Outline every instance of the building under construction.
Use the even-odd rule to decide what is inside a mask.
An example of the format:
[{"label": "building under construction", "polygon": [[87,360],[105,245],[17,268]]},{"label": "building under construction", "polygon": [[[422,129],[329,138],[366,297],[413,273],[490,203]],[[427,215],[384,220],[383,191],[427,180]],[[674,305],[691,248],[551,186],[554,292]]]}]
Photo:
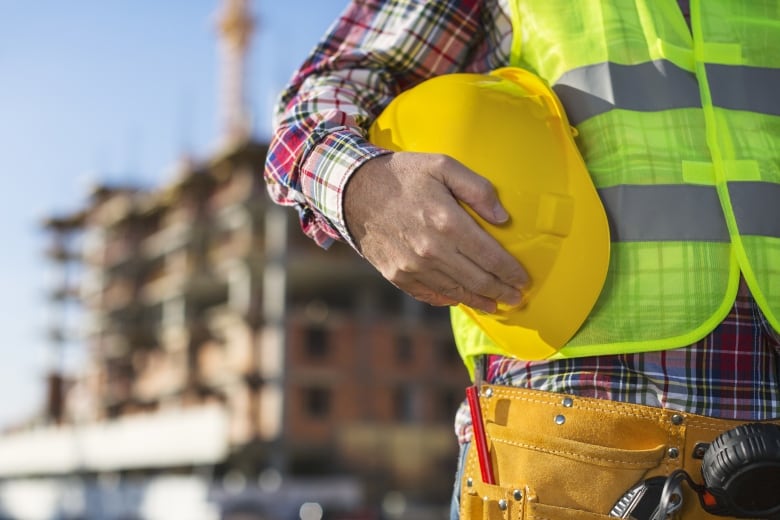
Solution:
[{"label": "building under construction", "polygon": [[266,146],[252,138],[245,118],[242,72],[252,26],[247,4],[227,0],[222,13],[224,134],[218,150],[202,161],[181,161],[169,182],[155,189],[100,185],[87,194],[79,212],[51,217],[44,223],[51,246],[46,250],[61,276],[50,297],[53,308],[78,307],[78,312],[53,313],[76,323],[53,323],[52,351],[63,349],[67,329],[76,325],[85,363],[76,373],[66,372],[52,356],[47,402],[41,420],[0,437],[0,518],[243,518],[284,519],[351,518],[445,518],[454,474],[457,448],[451,424],[467,380],[453,343],[447,311],[422,305],[398,291],[345,245],[324,252],[303,235],[292,212],[269,202],[262,177]]}]

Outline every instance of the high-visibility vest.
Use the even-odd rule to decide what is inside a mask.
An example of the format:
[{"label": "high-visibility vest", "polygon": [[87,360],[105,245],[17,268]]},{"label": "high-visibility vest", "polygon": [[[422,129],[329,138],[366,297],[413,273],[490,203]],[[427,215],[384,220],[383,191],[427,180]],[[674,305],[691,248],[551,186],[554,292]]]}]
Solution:
[{"label": "high-visibility vest", "polygon": [[[511,64],[529,69],[547,80],[561,99],[579,135],[577,141],[609,217],[613,249],[606,284],[590,316],[572,340],[554,358],[663,350],[691,344],[706,336],[724,319],[734,302],[741,272],[772,328],[780,331],[780,0],[691,0],[691,26],[690,31],[675,0],[638,0],[629,2],[601,0],[511,0],[514,31]],[[453,328],[458,347],[468,367],[474,355],[503,352],[460,310],[452,308]]]}]

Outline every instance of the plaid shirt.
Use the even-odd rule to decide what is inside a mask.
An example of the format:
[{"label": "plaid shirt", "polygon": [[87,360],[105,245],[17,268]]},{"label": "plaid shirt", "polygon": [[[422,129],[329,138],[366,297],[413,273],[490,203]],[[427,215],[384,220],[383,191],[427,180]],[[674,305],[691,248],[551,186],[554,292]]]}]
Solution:
[{"label": "plaid shirt", "polygon": [[[325,248],[335,239],[351,241],[344,222],[341,194],[351,174],[368,159],[387,153],[364,140],[369,124],[395,95],[429,77],[455,71],[484,72],[508,64],[512,31],[507,0],[416,2],[366,0],[350,4],[300,68],[281,97],[265,171],[269,192],[275,203],[297,207],[304,232]],[[491,382],[678,409],[705,415],[746,421],[780,417],[778,398],[778,340],[743,284],[730,316],[714,331],[695,345],[669,351],[544,362],[525,362],[492,356],[487,377]],[[462,442],[470,437],[469,415],[462,407],[456,418],[456,430]],[[682,11],[687,18],[688,0],[680,0]]]},{"label": "plaid shirt", "polygon": [[[693,345],[666,351],[578,358],[545,362],[528,362],[496,356],[490,356],[485,380],[494,383],[667,408],[719,418],[746,421],[780,418],[780,334],[773,330],[742,280],[736,301],[726,319],[710,334]],[[456,415],[456,432],[461,443],[469,440],[471,433],[470,414],[464,404]]]},{"label": "plaid shirt", "polygon": [[327,247],[335,239],[350,240],[344,221],[341,195],[351,173],[369,159],[388,152],[369,144],[364,137],[369,124],[395,95],[429,77],[456,71],[486,72],[508,63],[512,29],[505,0],[442,2],[415,2],[367,0],[350,4],[300,68],[281,97],[275,121],[276,131],[270,146],[265,172],[269,192],[274,202],[297,207],[303,231],[322,246]]}]

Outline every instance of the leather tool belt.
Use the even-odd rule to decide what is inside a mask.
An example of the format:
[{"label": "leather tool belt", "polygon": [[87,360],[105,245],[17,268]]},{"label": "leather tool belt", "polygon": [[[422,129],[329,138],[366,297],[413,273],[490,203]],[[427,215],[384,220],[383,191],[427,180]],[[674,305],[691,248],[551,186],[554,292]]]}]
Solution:
[{"label": "leather tool belt", "polygon": [[[496,486],[482,482],[477,454],[473,444],[468,451],[461,484],[461,520],[519,519],[587,519],[610,518],[609,512],[618,500],[638,482],[656,476],[666,476],[681,468],[701,482],[701,459],[708,443],[723,432],[744,423],[640,405],[503,386],[482,385],[480,401]],[[678,517],[692,520],[725,518],[711,515],[702,510],[696,493],[685,487]]]}]

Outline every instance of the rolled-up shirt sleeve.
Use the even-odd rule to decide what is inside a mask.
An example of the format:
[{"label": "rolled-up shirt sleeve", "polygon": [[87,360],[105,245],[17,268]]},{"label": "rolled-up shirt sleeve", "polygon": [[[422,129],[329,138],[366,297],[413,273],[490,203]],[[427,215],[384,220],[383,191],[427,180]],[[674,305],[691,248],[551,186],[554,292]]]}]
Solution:
[{"label": "rolled-up shirt sleeve", "polygon": [[323,247],[327,247],[335,240],[346,240],[354,247],[346,227],[343,208],[343,193],[351,175],[367,160],[389,152],[368,142],[366,136],[370,124],[395,95],[429,77],[460,70],[473,58],[475,44],[484,32],[479,1],[444,2],[440,1],[362,1],[351,2],[294,75],[279,99],[274,120],[274,131],[266,161],[264,174],[270,196],[275,203],[297,208],[303,231]]}]

